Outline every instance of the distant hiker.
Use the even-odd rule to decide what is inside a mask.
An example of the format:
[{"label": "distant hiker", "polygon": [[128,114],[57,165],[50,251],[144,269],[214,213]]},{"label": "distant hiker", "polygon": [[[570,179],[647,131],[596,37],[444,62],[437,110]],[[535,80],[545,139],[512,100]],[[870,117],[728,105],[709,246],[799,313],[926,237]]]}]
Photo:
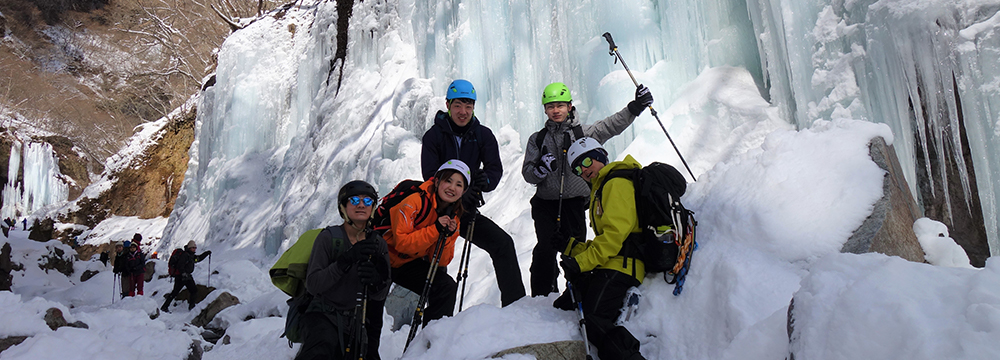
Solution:
[{"label": "distant hiker", "polygon": [[[124,298],[128,293],[129,281],[128,279],[129,275],[127,267],[127,255],[124,244],[120,241],[115,241],[115,249],[112,253],[110,259],[113,273],[120,277],[121,298]],[[131,242],[126,240],[126,243],[130,246]]]},{"label": "distant hiker", "polygon": [[[640,285],[645,275],[644,262],[631,256],[622,254],[626,240],[637,239],[642,233],[638,224],[633,183],[627,178],[613,178],[604,183],[603,190],[598,194],[599,186],[611,170],[641,168],[640,164],[628,154],[623,161],[609,163],[608,153],[597,140],[585,137],[574,141],[567,152],[573,173],[594,186],[590,195],[590,210],[591,226],[596,236],[593,240],[584,242],[574,237],[565,238],[563,242],[552,244],[562,253],[560,265],[575,292],[575,297],[582,305],[588,340],[598,348],[598,356],[602,359],[645,359],[639,352],[640,343],[625,327],[615,324],[621,312],[625,297],[629,288]],[[553,306],[565,310],[572,310],[576,307],[567,291],[554,301]]]},{"label": "distant hiker", "polygon": [[[450,84],[446,96],[446,105],[449,112],[439,111],[435,117],[434,124],[424,135],[422,141],[421,164],[424,181],[433,177],[439,166],[452,159],[459,159],[472,169],[472,179],[468,184],[468,190],[462,200],[465,211],[461,219],[461,235],[467,240],[486,251],[491,257],[501,295],[501,306],[506,306],[525,296],[525,290],[512,237],[492,221],[475,210],[484,204],[483,193],[494,190],[500,182],[503,171],[497,140],[491,130],[480,122],[474,115],[476,92],[471,83],[465,80],[455,80]],[[469,226],[475,222],[473,235],[469,233]]]},{"label": "distant hiker", "polygon": [[26,231],[27,222],[27,218],[24,218],[22,221],[23,227],[22,231]]},{"label": "distant hiker", "polygon": [[557,82],[545,86],[541,99],[547,119],[543,128],[529,137],[521,173],[528,183],[537,185],[535,194],[530,201],[537,241],[532,253],[532,262],[530,268],[530,283],[532,296],[544,296],[557,291],[558,268],[552,242],[564,242],[567,237],[585,238],[586,234],[586,219],[585,210],[589,201],[590,187],[582,178],[572,175],[565,153],[573,141],[583,137],[593,138],[602,144],[612,137],[621,134],[653,101],[652,94],[643,86],[637,88],[634,99],[622,110],[602,120],[590,125],[582,125],[576,117],[576,109],[572,105],[572,94],[565,84]]},{"label": "distant hiker", "polygon": [[125,261],[122,281],[126,286],[127,292],[127,296],[143,295],[144,280],[146,256],[139,248],[138,243],[127,241],[128,245],[124,255]]},{"label": "distant hiker", "polygon": [[[368,225],[378,198],[375,188],[365,181],[355,180],[343,185],[338,194],[338,210],[345,222],[341,225],[323,230],[315,239],[309,261],[305,288],[313,297],[302,319],[303,343],[295,359],[379,359],[378,349],[380,340],[384,302],[389,290],[390,278],[389,257],[386,243],[378,233],[371,230]],[[361,333],[357,326],[363,326],[359,320],[363,320],[365,333]],[[358,319],[362,309],[365,309],[363,319]]]},{"label": "distant hiker", "polygon": [[174,279],[174,285],[172,290],[169,294],[165,295],[166,300],[160,309],[165,312],[169,312],[169,307],[174,298],[178,295],[182,288],[187,287],[188,293],[188,309],[191,310],[195,307],[198,290],[192,274],[194,270],[195,263],[200,262],[211,255],[212,251],[206,251],[199,255],[195,255],[197,248],[196,243],[191,239],[184,247],[183,251],[178,252],[169,259],[170,268],[176,273],[171,275]]},{"label": "distant hiker", "polygon": [[[435,254],[439,253],[438,264],[427,298],[427,306],[421,323],[425,325],[430,321],[453,315],[457,292],[457,282],[447,274],[446,267],[454,257],[455,242],[458,236],[457,231],[464,208],[461,200],[470,178],[470,170],[466,164],[458,160],[451,160],[443,163],[435,174],[421,185],[422,193],[413,193],[391,209],[391,229],[385,234],[392,266],[392,282],[418,294],[422,294]],[[418,223],[413,223],[425,206],[429,206],[433,212]]]}]

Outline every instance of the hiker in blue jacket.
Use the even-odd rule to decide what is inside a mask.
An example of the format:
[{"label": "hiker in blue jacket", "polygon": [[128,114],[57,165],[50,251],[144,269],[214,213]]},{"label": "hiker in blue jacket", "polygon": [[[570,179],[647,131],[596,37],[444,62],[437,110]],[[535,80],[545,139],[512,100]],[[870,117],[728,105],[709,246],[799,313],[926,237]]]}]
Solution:
[{"label": "hiker in blue jacket", "polygon": [[169,262],[174,264],[177,274],[173,275],[174,279],[174,286],[172,291],[164,297],[167,299],[161,307],[162,311],[169,312],[169,306],[173,300],[179,293],[183,287],[187,287],[188,291],[188,309],[190,310],[195,307],[198,290],[192,274],[194,270],[195,263],[200,262],[211,255],[212,251],[206,251],[199,255],[195,255],[198,245],[192,240],[185,245],[183,250],[172,257]]},{"label": "hiker in blue jacket", "polygon": [[[470,82],[465,80],[455,80],[449,86],[446,97],[447,112],[440,111],[436,114],[433,126],[425,132],[422,141],[421,163],[423,179],[427,180],[434,176],[440,166],[450,159],[459,159],[472,169],[472,181],[462,200],[463,207],[466,211],[460,220],[460,235],[487,252],[491,257],[501,295],[501,306],[506,306],[525,296],[525,291],[512,237],[490,219],[479,213],[477,209],[484,204],[483,193],[494,190],[500,181],[503,171],[497,140],[491,130],[482,124],[474,114],[475,103],[477,98],[476,91]],[[468,230],[474,222],[473,233]]]}]

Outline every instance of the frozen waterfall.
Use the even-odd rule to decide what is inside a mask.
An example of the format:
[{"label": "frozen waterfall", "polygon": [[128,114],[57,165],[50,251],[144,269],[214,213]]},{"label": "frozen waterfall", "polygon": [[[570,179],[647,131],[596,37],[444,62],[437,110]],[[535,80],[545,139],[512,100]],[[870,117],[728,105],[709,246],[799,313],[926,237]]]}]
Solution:
[{"label": "frozen waterfall", "polygon": [[[348,30],[349,42],[340,91],[326,85],[336,47],[337,17],[334,2],[304,1],[289,9],[283,21],[267,15],[229,37],[220,49],[216,85],[206,90],[199,106],[197,137],[181,193],[163,236],[176,244],[193,238],[232,243],[237,248],[263,248],[270,255],[302,231],[340,219],[332,198],[343,181],[359,178],[374,182],[383,193],[398,180],[419,177],[419,139],[436,111],[444,107],[443,90],[452,79],[465,78],[475,84],[478,93],[477,116],[497,133],[505,163],[505,181],[517,182],[523,143],[545,120],[538,96],[547,82],[567,82],[583,122],[592,123],[622,108],[632,98],[633,84],[621,66],[613,61],[601,33],[611,32],[638,81],[652,88],[658,109],[669,108],[684,87],[707,68],[730,66],[748,69],[764,98],[780,109],[782,119],[803,129],[822,119],[853,118],[889,124],[912,191],[925,205],[944,198],[943,217],[952,214],[950,199],[973,205],[977,192],[994,255],[1000,250],[997,241],[1000,158],[996,104],[1000,98],[996,59],[999,0],[964,2],[887,0],[829,1],[744,0],[622,1],[428,1],[402,0],[355,3]],[[713,166],[696,141],[681,141],[681,149],[698,176]],[[634,126],[608,145],[616,157],[638,136]],[[691,130],[690,120],[661,116],[670,132]],[[976,182],[959,181],[960,197],[948,186],[950,179],[969,180],[973,168]],[[744,125],[736,119],[712,125],[732,130]],[[931,158],[952,158],[956,163],[932,162]],[[653,121],[645,114],[636,123]],[[932,184],[925,191],[918,181]]]}]

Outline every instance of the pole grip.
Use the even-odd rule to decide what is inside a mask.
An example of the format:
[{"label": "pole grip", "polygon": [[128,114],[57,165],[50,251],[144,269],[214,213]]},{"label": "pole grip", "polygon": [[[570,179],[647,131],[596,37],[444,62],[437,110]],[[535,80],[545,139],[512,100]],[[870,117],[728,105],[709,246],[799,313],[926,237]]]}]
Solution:
[{"label": "pole grip", "polygon": [[608,32],[604,32],[603,36],[607,41],[609,44],[609,52],[613,52],[612,53],[616,51],[617,47],[613,39],[611,34]]}]

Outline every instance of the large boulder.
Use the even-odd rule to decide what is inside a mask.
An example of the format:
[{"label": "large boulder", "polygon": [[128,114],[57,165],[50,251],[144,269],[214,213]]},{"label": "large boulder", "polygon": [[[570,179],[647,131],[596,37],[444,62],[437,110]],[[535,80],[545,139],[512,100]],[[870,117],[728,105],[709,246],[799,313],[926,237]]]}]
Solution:
[{"label": "large boulder", "polygon": [[392,331],[397,331],[405,324],[410,324],[419,298],[419,295],[401,286],[394,285],[387,297],[385,303],[385,313],[393,318]]},{"label": "large boulder", "polygon": [[883,196],[875,205],[873,212],[853,234],[843,246],[841,252],[858,254],[870,252],[876,252],[892,256],[898,256],[911,261],[924,262],[924,253],[912,229],[913,223],[921,217],[921,213],[908,187],[893,146],[886,144],[883,138],[879,137],[872,140],[869,145],[870,155],[875,163],[886,172],[883,182]]},{"label": "large boulder", "polygon": [[569,340],[550,343],[532,344],[513,348],[496,353],[490,358],[500,358],[510,354],[520,354],[533,355],[536,360],[569,360],[582,359],[587,356],[584,342],[581,340]]},{"label": "large boulder", "polygon": [[65,319],[61,310],[57,308],[49,308],[46,313],[43,319],[49,327],[50,329],[54,331],[61,327],[66,327],[66,326],[85,329],[89,329],[89,326],[81,321],[77,321],[73,323],[68,323]]},{"label": "large boulder", "polygon": [[207,306],[192,320],[191,324],[200,327],[207,325],[218,313],[227,308],[236,305],[240,303],[239,299],[233,295],[227,292],[224,292]]},{"label": "large boulder", "polygon": [[54,220],[47,218],[41,220],[35,219],[28,236],[29,239],[41,242],[47,242],[53,238],[54,228]]}]

